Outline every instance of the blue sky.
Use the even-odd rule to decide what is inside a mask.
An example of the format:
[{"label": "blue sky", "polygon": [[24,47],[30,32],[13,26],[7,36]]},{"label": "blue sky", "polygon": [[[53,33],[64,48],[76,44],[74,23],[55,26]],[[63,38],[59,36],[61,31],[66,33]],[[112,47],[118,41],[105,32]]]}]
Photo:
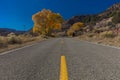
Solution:
[{"label": "blue sky", "polygon": [[77,15],[88,14],[96,14],[102,12],[112,5],[113,4],[118,3],[116,2],[120,2],[120,0],[0,0],[0,28],[10,28],[20,30],[24,30],[23,24],[24,25],[26,25],[26,30],[30,29],[33,25],[32,19],[32,15],[38,12],[39,11],[40,11],[44,8],[49,9],[57,13],[59,13],[65,18],[63,19],[68,19],[73,16]]}]

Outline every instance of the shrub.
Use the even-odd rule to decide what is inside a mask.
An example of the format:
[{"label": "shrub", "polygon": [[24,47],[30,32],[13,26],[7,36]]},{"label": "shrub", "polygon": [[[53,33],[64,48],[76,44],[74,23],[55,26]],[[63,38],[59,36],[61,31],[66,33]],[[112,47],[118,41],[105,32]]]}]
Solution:
[{"label": "shrub", "polygon": [[0,36],[0,48],[3,47],[7,47],[7,38],[2,36]]},{"label": "shrub", "polygon": [[67,32],[67,35],[70,36],[75,36],[75,33],[81,29],[83,26],[84,28],[84,23],[80,22],[76,22],[78,23],[74,23]]},{"label": "shrub", "polygon": [[92,33],[87,34],[88,37],[93,37],[95,35]]},{"label": "shrub", "polygon": [[21,41],[20,37],[16,36],[14,33],[10,33],[9,35],[8,33],[8,44],[18,44],[22,43],[22,39]]},{"label": "shrub", "polygon": [[71,29],[70,28],[67,32],[68,37],[69,36],[73,36],[74,31]]},{"label": "shrub", "polygon": [[74,23],[71,27],[70,29],[75,30],[73,31],[77,31],[81,29],[84,25],[82,22],[76,22],[78,23]]},{"label": "shrub", "polygon": [[112,31],[107,31],[100,33],[100,37],[101,36],[105,38],[113,38],[117,35]]},{"label": "shrub", "polygon": [[114,15],[112,20],[115,24],[120,23],[120,11],[119,11]]},{"label": "shrub", "polygon": [[9,37],[8,39],[8,43],[11,44],[18,44],[22,43],[21,39],[17,37]]},{"label": "shrub", "polygon": [[17,36],[21,39],[23,43],[25,42],[34,41],[35,40],[33,36],[29,34],[25,34]]}]

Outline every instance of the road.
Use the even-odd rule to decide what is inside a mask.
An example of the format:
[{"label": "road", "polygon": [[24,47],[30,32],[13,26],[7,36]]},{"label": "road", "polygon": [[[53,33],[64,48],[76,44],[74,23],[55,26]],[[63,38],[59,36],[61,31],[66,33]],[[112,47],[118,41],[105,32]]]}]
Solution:
[{"label": "road", "polygon": [[66,60],[67,69],[68,75],[68,80],[120,80],[120,49],[104,46],[86,42],[85,41],[81,41],[77,39],[71,38],[54,38],[56,39],[52,39],[40,42],[40,43],[27,47],[14,51],[12,51],[8,53],[0,55],[0,80],[60,80],[60,72],[61,56],[65,56]]}]

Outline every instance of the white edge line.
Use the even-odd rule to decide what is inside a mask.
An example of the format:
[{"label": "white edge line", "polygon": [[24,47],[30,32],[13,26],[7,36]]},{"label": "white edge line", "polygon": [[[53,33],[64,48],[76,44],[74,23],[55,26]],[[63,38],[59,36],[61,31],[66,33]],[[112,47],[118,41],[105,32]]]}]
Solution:
[{"label": "white edge line", "polygon": [[91,44],[98,45],[102,46],[107,47],[118,49],[120,49],[120,47],[111,46],[103,44],[100,44],[96,42],[92,42],[81,40],[80,41],[86,42]]},{"label": "white edge line", "polygon": [[39,43],[40,42],[36,43],[30,45],[24,46],[20,48],[18,48],[11,50],[0,53],[0,56],[3,55],[13,52],[20,50],[25,48],[30,47]]}]

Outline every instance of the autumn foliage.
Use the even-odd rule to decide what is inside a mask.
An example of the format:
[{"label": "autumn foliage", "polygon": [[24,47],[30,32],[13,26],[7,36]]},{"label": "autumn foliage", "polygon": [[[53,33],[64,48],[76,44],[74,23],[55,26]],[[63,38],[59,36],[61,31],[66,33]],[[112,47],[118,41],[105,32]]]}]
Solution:
[{"label": "autumn foliage", "polygon": [[68,37],[69,36],[72,36],[74,32],[79,31],[83,26],[84,28],[84,24],[81,22],[76,22],[78,23],[74,23],[67,32]]},{"label": "autumn foliage", "polygon": [[51,32],[52,34],[54,30],[60,30],[61,28],[61,24],[63,20],[62,16],[58,13],[55,13],[49,10],[43,9],[42,11],[37,13],[32,16],[32,20],[34,21],[33,33],[37,33],[45,35],[51,35]]}]

